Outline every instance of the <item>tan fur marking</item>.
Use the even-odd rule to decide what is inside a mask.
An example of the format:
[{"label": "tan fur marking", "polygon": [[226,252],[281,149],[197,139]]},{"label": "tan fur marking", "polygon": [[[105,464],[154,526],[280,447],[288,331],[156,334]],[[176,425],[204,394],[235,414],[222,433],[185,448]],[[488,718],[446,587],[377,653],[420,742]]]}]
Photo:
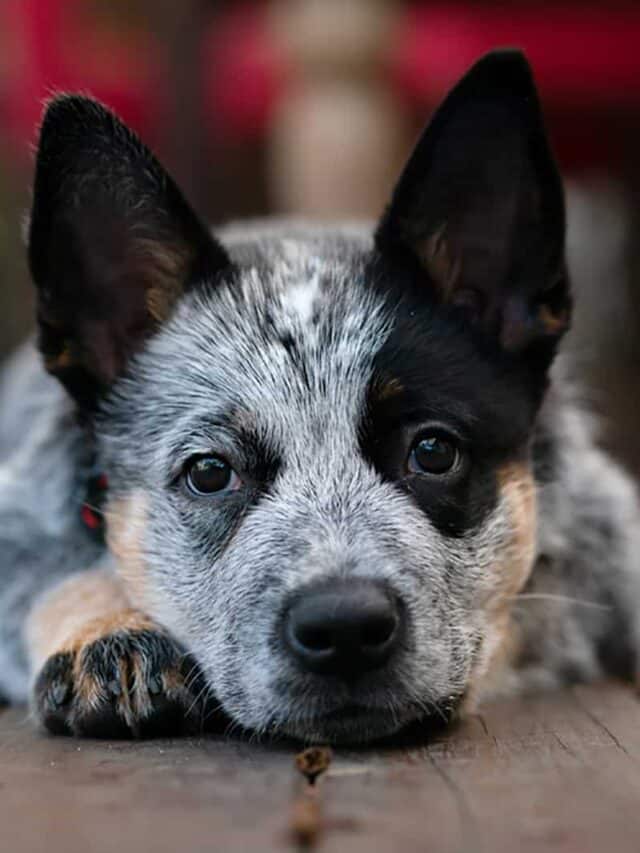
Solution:
[{"label": "tan fur marking", "polygon": [[147,519],[147,499],[143,491],[136,491],[126,497],[110,502],[107,507],[105,513],[107,528],[107,540],[109,547],[117,562],[116,570],[121,579],[129,600],[134,606],[144,610],[149,609],[150,597],[146,574],[146,568],[142,545]]},{"label": "tan fur marking", "polygon": [[184,677],[179,671],[173,670],[169,670],[162,673],[162,681],[164,692],[168,695],[174,694],[180,691],[184,686]]},{"label": "tan fur marking", "polygon": [[539,308],[538,315],[547,333],[551,335],[557,335],[566,329],[569,323],[569,313],[565,310],[555,315],[547,305],[543,305]]},{"label": "tan fur marking", "polygon": [[522,589],[532,570],[535,554],[537,509],[535,483],[529,464],[522,462],[512,462],[505,465],[498,473],[498,482],[502,500],[508,511],[510,523],[510,538],[503,546],[500,559],[495,565],[491,580],[491,591],[484,605],[487,627],[484,653],[472,677],[465,706],[468,711],[474,707],[480,694],[489,693],[498,681],[502,672],[518,656],[519,642],[517,629],[511,617],[512,598]]},{"label": "tan fur marking", "polygon": [[383,378],[375,389],[375,395],[379,401],[384,401],[399,395],[404,392],[404,387],[400,381],[394,377]]},{"label": "tan fur marking", "polygon": [[509,509],[512,535],[503,552],[503,560],[497,568],[497,574],[500,581],[496,591],[502,596],[502,600],[495,602],[501,610],[504,606],[505,596],[512,596],[521,589],[528,577],[532,567],[535,550],[537,515],[536,486],[532,473],[528,464],[521,462],[513,462],[505,465],[498,473],[498,483],[501,494]]},{"label": "tan fur marking", "polygon": [[174,297],[161,287],[152,287],[146,293],[146,302],[149,313],[153,320],[160,324],[167,320],[175,303]]},{"label": "tan fur marking", "polygon": [[167,320],[182,292],[187,268],[191,260],[191,252],[183,245],[168,245],[153,240],[137,239],[136,246],[140,264],[144,264],[144,275],[151,283],[146,293],[146,303],[150,316],[159,324]]},{"label": "tan fur marking", "polygon": [[157,625],[142,612],[132,608],[112,613],[106,616],[94,619],[84,625],[70,637],[68,641],[60,651],[75,651],[111,634],[118,632],[133,632],[147,630],[157,630]]},{"label": "tan fur marking", "polygon": [[[58,651],[77,652],[74,663],[74,682],[76,694],[84,705],[97,708],[104,699],[100,684],[91,671],[86,668],[82,650],[99,640],[115,633],[136,632],[146,630],[158,630],[157,625],[140,611],[128,609],[103,617],[95,619],[85,625],[69,639],[68,645]],[[121,713],[131,725],[135,717],[134,709],[141,716],[147,712],[148,699],[146,689],[138,689],[145,682],[139,670],[140,660],[130,661],[125,655],[119,660],[120,694],[117,705]],[[133,681],[133,690],[130,689],[130,677]],[[131,707],[137,702],[138,708]],[[128,668],[132,664],[133,672]]]},{"label": "tan fur marking", "polygon": [[447,224],[443,224],[426,242],[423,246],[419,246],[419,255],[424,266],[440,290],[442,299],[447,301],[450,297],[459,277],[460,269],[459,259],[454,258],[451,252],[449,244],[445,238]]},{"label": "tan fur marking", "polygon": [[64,370],[72,366],[77,360],[72,351],[72,346],[71,342],[66,340],[59,352],[54,355],[47,355],[44,359],[46,370],[54,374],[59,371]]},{"label": "tan fur marking", "polygon": [[[83,651],[98,641],[118,633],[127,634],[143,631],[159,631],[157,624],[142,612],[130,606],[119,578],[105,570],[96,570],[68,579],[41,600],[30,616],[27,627],[27,634],[32,670],[36,674],[47,659],[54,654],[69,653],[74,655],[73,678],[75,695],[83,708],[99,708],[108,698],[104,685],[87,666],[87,661]],[[143,662],[137,654],[129,658],[125,655],[119,661],[120,690],[117,701],[119,712],[130,726],[150,713],[152,707],[143,670]]]},{"label": "tan fur marking", "polygon": [[95,570],[68,578],[36,603],[28,618],[26,629],[27,642],[34,671],[38,669],[49,656],[58,652],[73,650],[93,636],[98,637],[98,624],[103,634],[110,620],[120,619],[123,613],[132,614],[131,606],[118,579],[107,570]]}]

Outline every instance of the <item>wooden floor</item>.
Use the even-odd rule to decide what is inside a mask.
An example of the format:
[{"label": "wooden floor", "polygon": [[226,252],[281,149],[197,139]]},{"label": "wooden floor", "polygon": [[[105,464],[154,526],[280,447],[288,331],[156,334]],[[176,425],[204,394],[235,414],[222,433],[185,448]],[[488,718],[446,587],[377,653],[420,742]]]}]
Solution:
[{"label": "wooden floor", "polygon": [[305,846],[291,834],[294,823],[301,834],[306,828],[312,849],[334,853],[389,851],[465,851],[499,853],[546,851],[616,853],[640,851],[640,703],[629,689],[607,684],[526,700],[512,700],[490,706],[449,733],[423,745],[357,751],[337,749],[329,767],[312,791],[295,767],[295,747],[276,747],[216,739],[122,743],[52,738],[35,732],[23,709],[0,710],[0,850],[4,853],[174,853],[246,851],[288,851]]}]

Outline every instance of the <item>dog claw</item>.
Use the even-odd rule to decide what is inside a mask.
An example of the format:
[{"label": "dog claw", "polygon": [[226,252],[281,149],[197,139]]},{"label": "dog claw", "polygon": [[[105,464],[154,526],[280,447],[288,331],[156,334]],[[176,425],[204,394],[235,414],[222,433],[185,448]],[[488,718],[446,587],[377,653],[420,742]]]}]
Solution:
[{"label": "dog claw", "polygon": [[120,696],[122,692],[122,688],[120,683],[117,679],[113,679],[108,683],[107,688],[112,695],[116,696]]},{"label": "dog claw", "polygon": [[149,693],[153,695],[157,695],[161,693],[163,688],[160,679],[156,676],[150,676],[147,682],[147,686]]},{"label": "dog claw", "polygon": [[52,703],[55,707],[60,707],[64,705],[70,693],[70,685],[62,682],[55,682],[50,689],[50,695]]}]

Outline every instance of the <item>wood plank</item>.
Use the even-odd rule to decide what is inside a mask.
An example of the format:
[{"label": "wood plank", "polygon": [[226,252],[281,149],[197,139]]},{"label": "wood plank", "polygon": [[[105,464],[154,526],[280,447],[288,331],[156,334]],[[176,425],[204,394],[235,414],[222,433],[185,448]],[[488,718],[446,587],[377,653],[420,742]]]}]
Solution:
[{"label": "wood plank", "polygon": [[[318,849],[329,853],[375,853],[385,851],[464,851],[502,853],[541,851],[636,853],[640,844],[640,706],[631,690],[612,684],[576,688],[530,699],[514,699],[487,706],[481,713],[430,742],[371,749],[338,749],[327,773],[320,779],[321,833]],[[35,731],[23,709],[0,710],[0,849],[20,853],[92,853],[225,851],[285,851],[295,849],[290,833],[291,807],[303,784],[293,765],[296,745],[269,745],[217,738],[129,743],[51,738]]]},{"label": "wood plank", "polygon": [[[582,694],[584,702],[578,703],[574,692],[511,702],[486,709],[480,716],[484,736],[471,738],[471,756],[457,739],[429,749],[440,751],[436,758],[458,793],[459,801],[466,817],[466,849],[536,851],[638,851],[640,835],[640,822],[637,805],[640,800],[640,767],[618,745],[615,739],[586,712],[598,700],[598,689],[590,688]],[[636,723],[640,722],[640,707],[629,702],[627,710]],[[627,699],[626,691],[611,687],[606,691]]]}]

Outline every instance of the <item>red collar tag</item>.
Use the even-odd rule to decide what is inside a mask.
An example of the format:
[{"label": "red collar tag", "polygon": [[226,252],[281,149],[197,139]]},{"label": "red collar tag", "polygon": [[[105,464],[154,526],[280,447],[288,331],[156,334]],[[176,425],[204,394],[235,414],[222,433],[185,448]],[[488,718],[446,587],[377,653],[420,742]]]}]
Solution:
[{"label": "red collar tag", "polygon": [[99,540],[104,541],[104,532],[105,524],[103,510],[108,485],[107,476],[101,473],[90,478],[87,485],[87,491],[85,500],[82,505],[80,511],[82,520],[86,528]]}]

